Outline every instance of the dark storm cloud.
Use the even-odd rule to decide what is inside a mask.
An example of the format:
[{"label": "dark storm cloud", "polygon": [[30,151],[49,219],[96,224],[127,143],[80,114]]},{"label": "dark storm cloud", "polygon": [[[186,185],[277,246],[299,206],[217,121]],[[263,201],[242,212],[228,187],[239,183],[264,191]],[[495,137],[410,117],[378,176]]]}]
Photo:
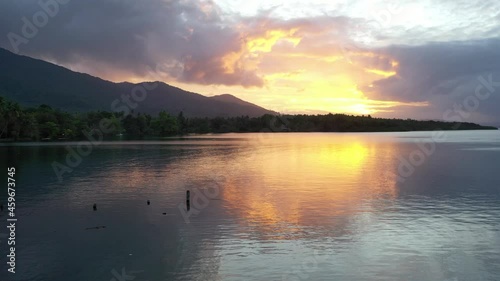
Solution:
[{"label": "dark storm cloud", "polygon": [[450,94],[455,88],[460,86],[469,76],[477,76],[483,73],[500,71],[500,40],[495,39],[481,41],[438,43],[415,47],[393,47],[380,51],[399,61],[398,75],[390,78],[381,80],[374,83],[375,87],[371,92],[379,98],[386,99],[395,99],[406,101],[419,101],[426,100],[429,96]]},{"label": "dark storm cloud", "polygon": [[222,23],[221,14],[216,5],[209,1],[169,1],[155,0],[143,1],[125,0],[121,1],[113,0],[65,0],[66,4],[59,4],[59,11],[49,18],[47,24],[40,28],[33,38],[29,38],[29,42],[13,45],[8,35],[14,33],[23,37],[22,29],[25,24],[24,18],[33,23],[35,14],[43,10],[39,3],[56,3],[56,0],[8,0],[0,2],[0,46],[31,56],[47,58],[61,64],[72,65],[84,62],[88,64],[94,63],[105,68],[98,70],[99,74],[126,69],[137,75],[143,75],[152,70],[162,69],[167,75],[180,81],[197,83],[254,86],[262,86],[262,79],[252,72],[237,68],[229,73],[225,71],[222,58],[225,54],[238,51],[241,47],[238,33]]},{"label": "dark storm cloud", "polygon": [[[457,105],[463,108],[475,108],[463,121],[484,122],[492,124],[500,124],[500,39],[487,39],[478,41],[462,42],[434,43],[416,47],[402,46],[395,46],[379,51],[393,58],[399,62],[398,75],[377,81],[370,87],[364,87],[364,91],[370,98],[386,100],[393,100],[409,102],[420,101],[428,101],[431,106],[427,109],[417,108],[413,114],[419,118],[442,119],[448,109],[454,109]],[[485,99],[480,101],[476,107],[472,97],[476,96],[479,87],[479,93],[486,94],[488,90],[491,94]]]}]

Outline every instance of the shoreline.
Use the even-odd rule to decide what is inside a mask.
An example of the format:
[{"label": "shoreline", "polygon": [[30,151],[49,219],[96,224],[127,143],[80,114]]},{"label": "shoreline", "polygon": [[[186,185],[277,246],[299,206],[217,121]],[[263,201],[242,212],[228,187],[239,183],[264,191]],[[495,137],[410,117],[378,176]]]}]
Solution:
[{"label": "shoreline", "polygon": [[[435,131],[449,132],[484,131],[496,131],[500,130],[499,128],[491,127],[485,127],[487,128],[469,129],[453,129],[431,130],[392,131],[290,131],[274,132],[270,131],[254,132],[229,132],[207,133],[195,133],[180,135],[176,135],[161,137],[152,136],[134,137],[104,137],[102,141],[105,142],[117,142],[140,141],[156,141],[179,140],[189,139],[198,136],[202,137],[217,136],[232,134],[242,135],[253,134],[319,134],[317,133],[326,134],[365,134],[388,133],[404,133],[427,132],[437,132]],[[85,138],[77,138],[73,139],[42,140],[26,140],[0,139],[0,144],[32,143],[67,143],[85,141],[89,140]]]}]

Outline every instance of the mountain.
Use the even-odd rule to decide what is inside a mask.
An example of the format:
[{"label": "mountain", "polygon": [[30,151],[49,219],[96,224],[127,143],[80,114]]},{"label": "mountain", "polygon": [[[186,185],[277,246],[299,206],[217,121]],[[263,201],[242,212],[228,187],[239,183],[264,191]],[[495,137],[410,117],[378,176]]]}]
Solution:
[{"label": "mountain", "polygon": [[211,99],[226,102],[238,104],[244,106],[249,106],[254,105],[254,104],[247,102],[232,95],[228,94],[221,94],[223,95],[218,95],[210,97]]},{"label": "mountain", "polygon": [[[87,74],[75,72],[60,66],[41,60],[15,54],[0,48],[0,95],[17,102],[23,106],[36,106],[44,104],[70,112],[84,112],[94,110],[102,110],[111,111],[124,105],[125,102],[114,102],[121,99],[121,95],[130,95],[135,87],[145,85],[141,83],[135,84],[126,82],[122,83],[114,83]],[[208,97],[180,89],[161,82],[156,82],[157,87],[147,92],[147,96],[143,101],[139,102],[133,112],[140,112],[154,114],[164,110],[171,114],[176,115],[182,111],[187,117],[215,117],[248,116],[253,117],[276,113],[227,94],[213,97]]]}]

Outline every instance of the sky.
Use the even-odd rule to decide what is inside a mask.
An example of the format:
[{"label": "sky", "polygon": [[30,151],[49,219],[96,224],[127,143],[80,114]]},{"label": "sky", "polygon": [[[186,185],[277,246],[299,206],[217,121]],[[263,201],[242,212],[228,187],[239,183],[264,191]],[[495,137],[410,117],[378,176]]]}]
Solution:
[{"label": "sky", "polygon": [[[472,122],[500,126],[500,1],[429,0],[415,1],[344,0],[338,1],[315,0],[307,1],[285,0],[272,1],[224,0],[207,1],[181,0],[3,0],[0,4],[0,46],[20,54],[42,59],[112,81],[160,81],[208,96],[228,93],[266,108],[283,113],[305,113],[309,114],[340,113],[385,117],[426,119]],[[26,27],[27,22],[35,27],[35,32]]]}]

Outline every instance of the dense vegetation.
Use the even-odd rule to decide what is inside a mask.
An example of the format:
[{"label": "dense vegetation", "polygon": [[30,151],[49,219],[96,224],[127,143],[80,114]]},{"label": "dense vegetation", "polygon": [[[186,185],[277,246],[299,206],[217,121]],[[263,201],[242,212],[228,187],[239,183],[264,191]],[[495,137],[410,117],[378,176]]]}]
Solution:
[{"label": "dense vegetation", "polygon": [[163,111],[157,116],[138,113],[129,114],[99,111],[83,113],[67,113],[43,104],[36,108],[22,108],[16,103],[8,101],[0,96],[0,140],[38,140],[85,139],[85,134],[93,130],[102,128],[103,121],[107,129],[102,131],[104,136],[109,137],[121,136],[130,138],[159,137],[196,133],[259,132],[359,132],[446,130],[497,129],[493,127],[486,127],[470,123],[452,123],[433,121],[420,121],[410,120],[373,118],[369,116],[352,116],[341,114],[315,115],[284,115],[278,116],[268,115],[252,118],[247,116],[223,118],[187,118],[181,113],[177,116],[172,116]]}]

